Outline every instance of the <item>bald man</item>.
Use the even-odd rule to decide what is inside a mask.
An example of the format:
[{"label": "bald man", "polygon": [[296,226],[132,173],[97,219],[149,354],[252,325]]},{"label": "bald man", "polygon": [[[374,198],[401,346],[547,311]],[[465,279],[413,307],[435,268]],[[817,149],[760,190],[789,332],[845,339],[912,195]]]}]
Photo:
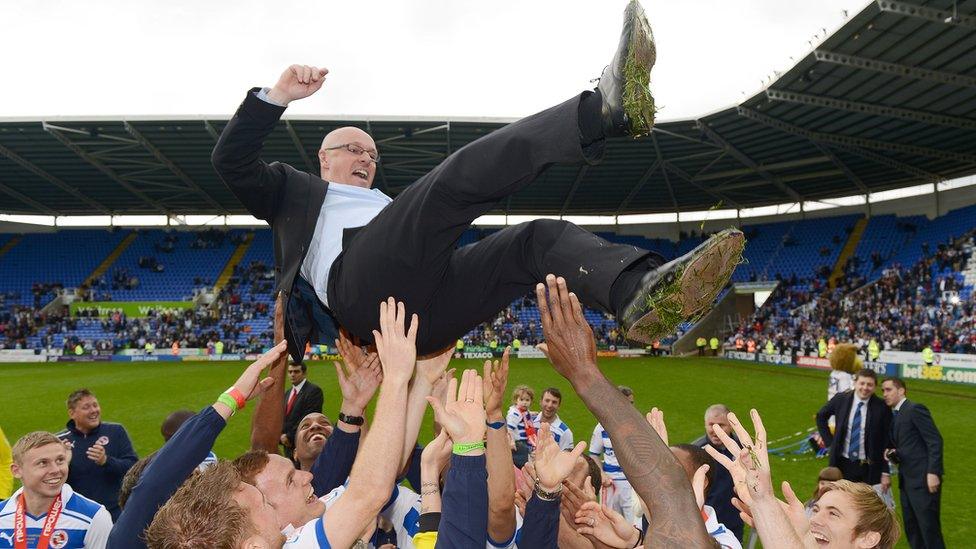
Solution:
[{"label": "bald man", "polygon": [[285,334],[292,357],[300,362],[306,341],[331,343],[340,324],[367,344],[378,324],[377,302],[394,295],[422,318],[417,339],[418,353],[427,354],[444,348],[533,288],[549,272],[563,277],[585,305],[615,314],[628,338],[646,343],[672,332],[680,322],[705,313],[739,261],[744,243],[741,231],[724,231],[684,257],[666,264],[660,256],[631,246],[615,245],[563,220],[539,220],[506,228],[474,244],[456,249],[457,240],[476,218],[492,210],[498,202],[526,186],[553,164],[596,164],[602,157],[607,137],[648,135],[653,124],[654,106],[648,85],[656,54],[650,28],[638,3],[632,0],[625,12],[620,44],[594,91],[584,92],[559,105],[501,128],[458,150],[392,200],[372,186],[380,156],[372,136],[356,127],[343,127],[326,135],[318,152],[319,177],[278,162],[267,164],[261,160],[264,139],[273,131],[289,103],[309,97],[322,88],[328,70],[314,66],[291,65],[272,88],[253,88],[221,135],[211,158],[218,173],[253,216],[268,221],[274,233],[276,287],[285,294]]}]

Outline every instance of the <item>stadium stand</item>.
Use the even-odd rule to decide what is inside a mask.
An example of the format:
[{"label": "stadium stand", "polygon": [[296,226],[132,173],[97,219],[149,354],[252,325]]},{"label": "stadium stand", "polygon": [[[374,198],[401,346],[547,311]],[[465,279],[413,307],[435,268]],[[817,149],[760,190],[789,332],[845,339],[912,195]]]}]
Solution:
[{"label": "stadium stand", "polygon": [[[839,287],[830,290],[827,279],[860,216],[849,215],[743,226],[749,240],[745,255],[747,261],[735,274],[733,282],[780,280],[778,288],[740,333],[762,344],[772,336],[778,349],[813,353],[819,336],[858,340],[865,344],[873,333],[885,335],[884,347],[917,350],[937,336],[940,344],[964,352],[976,352],[972,324],[976,262],[972,260],[971,239],[961,238],[972,231],[976,207],[970,205],[929,221],[925,216],[877,216],[869,219],[854,252],[842,267],[844,276]],[[73,230],[20,236],[0,235],[0,250],[15,238],[21,239],[0,260],[5,275],[0,286],[0,329],[4,330],[0,345],[9,348],[75,348],[108,350],[144,346],[147,340],[166,348],[175,340],[182,346],[212,346],[222,340],[228,352],[259,350],[270,342],[270,313],[273,303],[273,254],[270,230],[255,230],[246,252],[233,265],[232,254],[249,232],[237,229],[226,232],[143,230],[92,285],[91,299],[125,301],[186,301],[200,288],[210,288],[229,265],[229,276],[212,303],[178,315],[155,310],[150,318],[69,319],[64,311],[39,312],[61,288],[79,287],[131,231]],[[907,309],[899,318],[925,327],[906,333],[865,322],[871,329],[853,329],[841,314],[844,297],[872,281],[873,287],[859,290],[881,302],[919,301],[925,314],[949,318],[932,327]],[[541,337],[538,312],[531,298],[517,300],[497,317],[471,331],[464,339],[470,345],[535,344]],[[669,260],[701,243],[703,236],[684,234],[680,242],[603,232],[603,238],[656,251]],[[602,346],[624,344],[612,316],[589,309],[585,313]],[[492,233],[492,229],[470,229],[463,234],[458,245],[469,244]],[[83,245],[92,253],[73,254]],[[43,281],[36,278],[37,272],[49,273]],[[875,312],[877,303],[864,308]]]}]

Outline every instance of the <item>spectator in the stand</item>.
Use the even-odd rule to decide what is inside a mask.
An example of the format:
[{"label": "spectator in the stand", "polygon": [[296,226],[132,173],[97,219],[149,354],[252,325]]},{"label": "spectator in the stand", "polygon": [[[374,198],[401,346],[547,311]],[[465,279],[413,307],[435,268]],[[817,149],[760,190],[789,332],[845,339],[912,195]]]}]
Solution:
[{"label": "spectator in the stand", "polygon": [[534,426],[537,430],[541,428],[541,423],[545,422],[550,425],[550,431],[560,449],[565,450],[572,450],[574,446],[574,439],[573,434],[568,425],[559,418],[558,413],[562,400],[562,395],[558,388],[550,387],[543,391],[540,401],[540,412],[536,414],[533,420]]},{"label": "spectator in the stand", "polygon": [[123,478],[128,470],[138,459],[127,432],[121,424],[102,422],[100,405],[94,394],[86,388],[73,391],[67,398],[69,420],[64,431],[56,435],[72,448],[71,464],[68,482],[77,491],[105,506],[115,521],[119,514],[118,496]]},{"label": "spectator in the stand", "polygon": [[321,388],[307,380],[307,367],[305,363],[288,365],[288,375],[292,385],[285,398],[285,413],[280,442],[286,449],[286,455],[291,456],[293,452],[295,437],[299,422],[309,414],[322,412],[324,398]]},{"label": "spectator in the stand", "polygon": [[12,450],[11,472],[23,485],[11,498],[0,502],[0,546],[19,549],[36,548],[78,549],[83,548],[104,549],[112,526],[112,519],[104,506],[75,491],[67,483],[70,453],[57,437],[48,432],[38,431],[27,434],[17,441]]},{"label": "spectator in the stand", "polygon": [[[718,522],[722,523],[742,542],[744,525],[737,509],[733,506],[731,500],[734,493],[733,479],[727,470],[719,466],[714,472],[714,479],[706,498],[706,503],[715,510]],[[731,459],[736,458],[714,431],[715,425],[737,442],[728,418],[730,410],[726,405],[720,403],[709,406],[706,410],[704,416],[705,435],[692,443],[703,448],[709,444],[723,455]]]},{"label": "spectator in the stand", "polygon": [[[819,433],[826,446],[830,448],[829,465],[840,468],[845,479],[874,485],[881,484],[881,489],[887,491],[890,486],[890,480],[888,464],[883,455],[891,432],[891,412],[882,399],[874,394],[877,382],[877,374],[871,369],[862,369],[857,373],[853,391],[837,394],[817,412],[816,420]],[[836,431],[831,433],[827,420],[832,416],[836,416]]]},{"label": "spectator in the stand", "polygon": [[899,378],[888,378],[882,384],[884,399],[893,412],[891,435],[892,448],[886,452],[886,459],[898,465],[900,500],[906,536],[911,546],[935,549],[945,547],[940,524],[941,504],[941,488],[943,472],[943,439],[926,406],[907,399],[905,382]]}]

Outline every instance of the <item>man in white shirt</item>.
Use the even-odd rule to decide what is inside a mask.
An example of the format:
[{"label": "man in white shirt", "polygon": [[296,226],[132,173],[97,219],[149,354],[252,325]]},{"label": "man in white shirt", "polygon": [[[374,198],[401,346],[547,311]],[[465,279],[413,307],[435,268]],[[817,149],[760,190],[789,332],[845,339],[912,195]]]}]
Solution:
[{"label": "man in white shirt", "polygon": [[14,477],[20,479],[23,485],[7,501],[0,501],[0,548],[39,548],[78,549],[105,548],[112,525],[112,519],[105,507],[77,493],[66,483],[71,453],[54,434],[46,432],[32,432],[19,439],[12,449],[13,463],[11,467]]},{"label": "man in white shirt", "polygon": [[608,137],[647,135],[653,123],[653,99],[647,87],[656,56],[650,27],[636,0],[627,6],[619,48],[593,91],[586,91],[557,106],[508,125],[463,146],[392,200],[371,187],[381,158],[373,137],[357,127],[343,127],[326,134],[318,151],[320,178],[280,163],[265,164],[260,158],[265,138],[273,132],[288,103],[311,96],[322,87],[328,70],[306,65],[291,65],[272,88],[253,89],[225,128],[212,154],[215,170],[253,216],[268,221],[274,233],[277,289],[286,293],[286,337],[292,357],[300,363],[306,341],[332,343],[339,324],[368,344],[378,321],[375,309],[363,306],[396,294],[410,310],[428,320],[417,337],[418,353],[429,354],[452,345],[460,336],[525,294],[549,272],[564,276],[583,304],[615,314],[628,339],[647,342],[672,332],[682,321],[705,313],[741,258],[745,238],[737,229],[724,231],[687,255],[666,265],[659,255],[627,245],[613,244],[563,220],[542,219],[506,228],[476,243],[457,249],[457,242],[474,220],[496,208],[498,203],[531,183],[554,164],[594,164],[601,161]]}]

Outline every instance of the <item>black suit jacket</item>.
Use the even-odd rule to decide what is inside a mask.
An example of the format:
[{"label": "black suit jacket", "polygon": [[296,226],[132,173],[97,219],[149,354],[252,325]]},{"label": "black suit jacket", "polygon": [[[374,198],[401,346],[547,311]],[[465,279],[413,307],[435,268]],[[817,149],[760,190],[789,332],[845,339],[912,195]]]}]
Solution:
[{"label": "black suit jacket", "polygon": [[285,109],[257,98],[255,94],[260,88],[254,88],[248,92],[242,104],[223,130],[212,154],[212,162],[217,173],[252,215],[268,222],[273,230],[276,292],[284,291],[285,315],[285,337],[288,342],[289,352],[296,362],[301,362],[305,345],[313,330],[313,322],[307,304],[295,299],[294,283],[309,246],[328,188],[328,183],[318,177],[298,170],[289,165],[278,162],[267,164],[261,158],[264,141],[275,129]]},{"label": "black suit jacket", "polygon": [[304,385],[297,395],[290,414],[287,410],[287,404],[292,388],[291,386],[285,394],[284,402],[285,412],[284,421],[282,433],[287,435],[290,441],[294,444],[297,428],[302,419],[310,413],[322,413],[324,398],[321,388],[307,380]]},{"label": "black suit jacket", "polygon": [[898,468],[901,486],[915,488],[927,488],[927,473],[943,476],[943,439],[927,407],[922,404],[906,400],[893,420],[892,433],[892,446],[896,449],[900,461]]},{"label": "black suit jacket", "polygon": [[[867,481],[871,484],[879,484],[882,473],[889,473],[889,466],[883,455],[885,449],[889,446],[891,427],[891,411],[880,397],[872,395],[867,404],[867,416],[865,428],[865,455],[869,465]],[[834,396],[817,414],[816,420],[819,433],[830,449],[829,465],[836,466],[844,450],[843,446],[848,430],[848,423],[854,401],[854,390],[849,390]],[[828,424],[829,416],[836,416],[835,434],[831,435]]]}]

